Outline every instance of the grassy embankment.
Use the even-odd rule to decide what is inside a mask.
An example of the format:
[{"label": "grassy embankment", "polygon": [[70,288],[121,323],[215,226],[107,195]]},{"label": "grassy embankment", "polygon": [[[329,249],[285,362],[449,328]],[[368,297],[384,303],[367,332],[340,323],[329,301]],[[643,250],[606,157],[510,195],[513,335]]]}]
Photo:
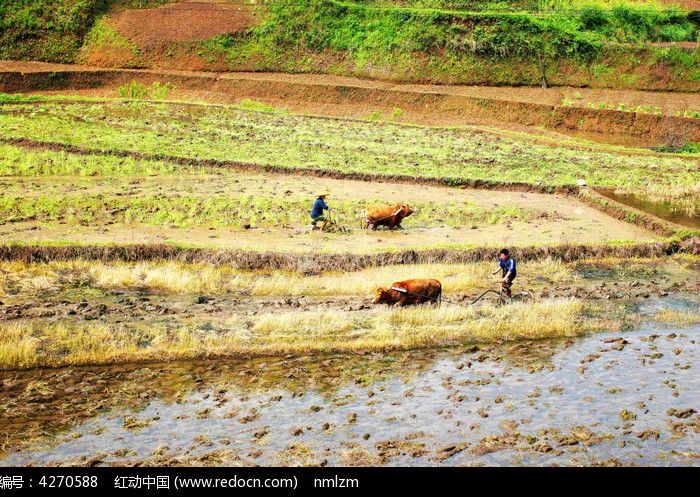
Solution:
[{"label": "grassy embankment", "polygon": [[307,2],[268,2],[265,20],[247,36],[223,36],[195,48],[204,57],[214,59],[224,53],[230,65],[295,72],[329,72],[407,81],[497,85],[560,85],[640,88],[655,87],[659,71],[665,74],[666,89],[691,89],[697,87],[697,52],[676,47],[651,48],[644,43],[660,41],[696,41],[698,24],[687,13],[653,4],[621,4],[611,10],[609,4],[597,2],[578,2],[539,12],[520,11],[515,5],[512,12],[492,8],[485,1],[462,7],[480,9],[469,13],[439,9],[447,6],[437,4],[435,9],[364,5],[360,3],[311,0]]},{"label": "grassy embankment", "polygon": [[[127,293],[191,301],[203,293],[213,296],[245,295],[244,299],[306,297],[370,296],[376,281],[387,281],[407,276],[436,276],[442,279],[447,300],[440,308],[426,307],[398,309],[289,311],[251,308],[259,312],[235,310],[224,313],[147,319],[125,316],[87,321],[78,318],[28,319],[0,324],[0,368],[17,369],[29,367],[169,360],[202,357],[301,354],[341,351],[350,352],[442,346],[483,342],[572,336],[599,331],[625,330],[640,319],[629,307],[606,301],[589,302],[570,298],[553,298],[510,304],[508,313],[488,302],[476,307],[456,304],[447,298],[465,292],[474,294],[483,290],[489,268],[481,264],[450,265],[442,264],[372,268],[353,273],[306,276],[279,271],[245,272],[223,267],[166,262],[131,264],[108,264],[80,261],[39,264],[3,263],[0,267],[3,276],[1,290],[4,299],[58,301],[67,298],[109,299]],[[697,267],[697,256],[676,256],[662,269],[655,260],[602,260],[581,262],[587,267],[605,268],[615,280],[668,278],[683,279],[690,267]],[[584,284],[579,265],[546,260],[529,264],[528,274],[547,274],[545,279],[524,276],[521,285],[531,292],[558,285]],[[698,323],[698,313],[676,311],[659,314],[656,319],[682,326]]]},{"label": "grassy embankment", "polygon": [[[501,3],[485,2],[406,2],[372,1],[343,2],[330,0],[269,0],[250,4],[260,22],[245,32],[228,33],[209,40],[172,43],[164,52],[174,57],[196,56],[203,65],[220,69],[346,74],[404,81],[499,85],[556,85],[697,91],[700,84],[700,50],[675,46],[652,46],[656,42],[697,42],[699,13],[654,2],[617,2],[594,0]],[[10,0],[0,6],[0,58],[77,63],[93,49],[122,53],[126,48],[132,55],[127,62],[131,67],[150,67],[160,54],[151,54],[111,28],[104,15],[117,7],[151,7],[165,1],[105,0],[36,1]]]},{"label": "grassy embankment", "polygon": [[0,59],[19,60],[32,60],[68,63],[74,62],[87,35],[103,15],[115,8],[140,8],[151,7],[175,0],[4,0],[0,5]]},{"label": "grassy embankment", "polygon": [[[547,8],[540,12],[541,2],[532,10],[533,5],[492,6],[491,2],[450,3],[430,2],[409,2],[407,7],[397,7],[395,2],[344,2],[328,0],[277,0],[265,2],[262,22],[246,34],[224,35],[210,41],[191,44],[190,51],[212,61],[224,55],[230,68],[348,74],[392,80],[468,84],[541,86],[540,84],[624,88],[661,88],[658,79],[663,74],[663,89],[691,90],[699,88],[698,50],[649,46],[654,42],[693,42],[698,40],[698,16],[680,9],[653,3],[579,1],[575,2],[547,2]],[[436,8],[411,8],[420,5]]]},{"label": "grassy embankment", "polygon": [[[692,214],[700,210],[700,176],[694,154],[667,156],[621,148],[572,145],[568,143],[534,143],[524,136],[495,134],[458,129],[428,128],[388,123],[317,118],[274,112],[254,112],[231,107],[148,103],[144,102],[120,103],[75,102],[16,104],[5,106],[0,114],[3,139],[24,139],[74,147],[95,154],[93,158],[53,152],[28,152],[8,145],[3,145],[4,157],[0,169],[4,175],[26,176],[62,174],[77,175],[101,175],[174,172],[201,171],[207,163],[226,167],[251,166],[273,171],[306,171],[317,174],[336,174],[425,181],[457,186],[482,182],[486,185],[525,184],[551,191],[576,184],[578,178],[585,178],[589,186],[614,188],[623,193],[633,193],[643,199],[668,203],[675,209]],[[7,208],[5,218],[18,215],[11,210],[28,213],[43,209],[31,207],[39,201],[19,194]],[[171,200],[174,214],[187,208],[187,200]],[[214,212],[238,209],[233,198],[229,206],[214,206]],[[109,158],[103,154],[136,155],[136,162],[127,157]],[[104,201],[105,209],[120,209],[114,202]],[[91,200],[84,198],[85,210],[89,210]],[[511,212],[507,215],[528,216],[523,212]],[[53,198],[47,202],[60,204],[61,199]],[[154,201],[145,199],[145,208]]]}]

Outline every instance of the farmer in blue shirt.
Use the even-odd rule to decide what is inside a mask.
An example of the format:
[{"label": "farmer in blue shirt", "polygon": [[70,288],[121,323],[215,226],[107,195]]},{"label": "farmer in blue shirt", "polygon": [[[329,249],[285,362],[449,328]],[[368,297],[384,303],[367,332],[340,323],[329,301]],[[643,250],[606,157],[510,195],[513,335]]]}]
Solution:
[{"label": "farmer in blue shirt", "polygon": [[515,259],[511,258],[508,249],[503,248],[499,253],[499,259],[498,268],[491,274],[495,274],[501,271],[502,273],[502,287],[501,291],[504,296],[509,299],[511,298],[511,290],[512,282],[517,275]]},{"label": "farmer in blue shirt", "polygon": [[330,207],[326,204],[324,200],[328,193],[321,193],[315,201],[313,207],[311,211],[310,216],[312,220],[312,231],[319,229],[316,222],[323,221],[322,229],[326,225],[327,219],[324,214],[324,210],[330,210]]}]

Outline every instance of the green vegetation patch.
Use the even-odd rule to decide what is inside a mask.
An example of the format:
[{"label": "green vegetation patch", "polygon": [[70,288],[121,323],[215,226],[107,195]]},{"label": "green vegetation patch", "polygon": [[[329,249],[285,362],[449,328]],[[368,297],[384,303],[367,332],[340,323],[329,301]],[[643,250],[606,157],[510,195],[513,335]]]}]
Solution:
[{"label": "green vegetation patch", "polygon": [[[0,109],[0,125],[4,138],[38,140],[79,147],[98,155],[105,152],[139,154],[149,168],[168,170],[160,161],[168,158],[191,161],[192,166],[205,165],[207,160],[251,164],[275,170],[304,170],[369,175],[402,176],[407,178],[433,180],[456,185],[480,181],[486,184],[523,183],[553,187],[573,185],[582,177],[591,186],[618,188],[669,203],[680,202],[679,207],[686,211],[698,208],[697,186],[700,182],[700,174],[694,161],[681,158],[647,154],[631,155],[622,150],[586,148],[559,144],[555,147],[515,137],[507,137],[455,128],[429,128],[388,123],[308,117],[281,113],[258,112],[232,107],[129,102],[116,104],[85,102],[46,104],[11,104]],[[56,171],[56,164],[32,165],[17,151],[0,161],[0,170],[7,174],[23,171]],[[99,172],[106,168],[116,172],[113,160],[99,166],[99,160],[67,159],[73,168]]]},{"label": "green vegetation patch", "polygon": [[[249,5],[260,22],[247,31],[220,35],[205,41],[176,43],[169,49],[195,53],[210,63],[225,59],[230,69],[336,73],[425,82],[522,85],[559,84],[642,88],[660,84],[654,79],[661,70],[672,81],[663,81],[663,89],[697,90],[700,79],[697,49],[648,46],[657,42],[695,42],[700,38],[697,13],[660,3],[580,0],[572,2],[559,1],[478,2],[357,0],[353,2],[329,0],[269,0]],[[134,54],[121,62],[128,67],[149,67],[151,54],[144,53],[109,26],[106,15],[119,9],[152,7],[173,0],[9,0],[0,4],[0,58],[71,63],[80,59],[81,51],[127,49]]]},{"label": "green vegetation patch", "polygon": [[38,60],[56,62],[72,62],[83,42],[83,38],[92,26],[97,16],[107,11],[110,2],[103,0],[6,0],[0,3],[0,59],[27,60]]},{"label": "green vegetation patch", "polygon": [[[699,27],[688,12],[675,7],[656,4],[581,2],[518,2],[514,5],[498,2],[345,2],[330,0],[276,0],[265,4],[263,20],[247,37],[219,39],[218,46],[222,51],[231,53],[232,62],[252,61],[260,68],[298,72],[324,70],[329,59],[351,73],[393,79],[428,80],[459,83],[548,84],[548,80],[559,81],[561,73],[571,73],[571,68],[564,70],[562,63],[572,65],[586,74],[590,65],[600,63],[608,64],[607,48],[612,44],[628,55],[638,50],[636,45],[658,42],[697,41]],[[684,80],[687,76],[676,70],[675,75]],[[674,66],[686,64],[681,60],[670,63]],[[615,71],[618,78],[628,71]]]}]

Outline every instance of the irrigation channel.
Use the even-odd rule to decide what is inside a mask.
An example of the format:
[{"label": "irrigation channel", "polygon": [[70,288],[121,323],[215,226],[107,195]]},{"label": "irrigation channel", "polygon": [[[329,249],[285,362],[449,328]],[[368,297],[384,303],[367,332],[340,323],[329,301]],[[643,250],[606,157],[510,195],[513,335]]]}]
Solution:
[{"label": "irrigation channel", "polygon": [[617,194],[614,189],[598,189],[597,192],[606,197],[623,204],[640,210],[670,222],[694,229],[700,229],[700,213],[696,212],[691,213],[675,210],[667,203],[646,201],[631,194]]},{"label": "irrigation channel", "polygon": [[[435,350],[258,359],[15,372],[4,372],[0,392],[4,441],[0,464],[7,466],[205,466],[584,466],[605,465],[698,467],[700,383],[697,342],[700,337],[700,325],[677,326],[645,319],[635,330],[556,340],[494,343]],[[697,310],[697,301],[679,297],[633,301],[639,313],[647,317],[662,309]]]}]

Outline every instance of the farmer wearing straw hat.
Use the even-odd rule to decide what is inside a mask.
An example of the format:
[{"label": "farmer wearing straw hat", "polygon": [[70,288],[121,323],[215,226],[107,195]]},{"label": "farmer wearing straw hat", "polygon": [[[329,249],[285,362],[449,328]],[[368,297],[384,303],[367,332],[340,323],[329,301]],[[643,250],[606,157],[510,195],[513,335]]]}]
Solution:
[{"label": "farmer wearing straw hat", "polygon": [[311,231],[319,229],[316,222],[323,221],[322,229],[327,224],[327,219],[324,214],[324,210],[330,210],[330,207],[326,204],[324,200],[328,193],[326,192],[321,192],[318,196],[314,203],[311,211],[310,216],[312,220],[312,226]]}]

